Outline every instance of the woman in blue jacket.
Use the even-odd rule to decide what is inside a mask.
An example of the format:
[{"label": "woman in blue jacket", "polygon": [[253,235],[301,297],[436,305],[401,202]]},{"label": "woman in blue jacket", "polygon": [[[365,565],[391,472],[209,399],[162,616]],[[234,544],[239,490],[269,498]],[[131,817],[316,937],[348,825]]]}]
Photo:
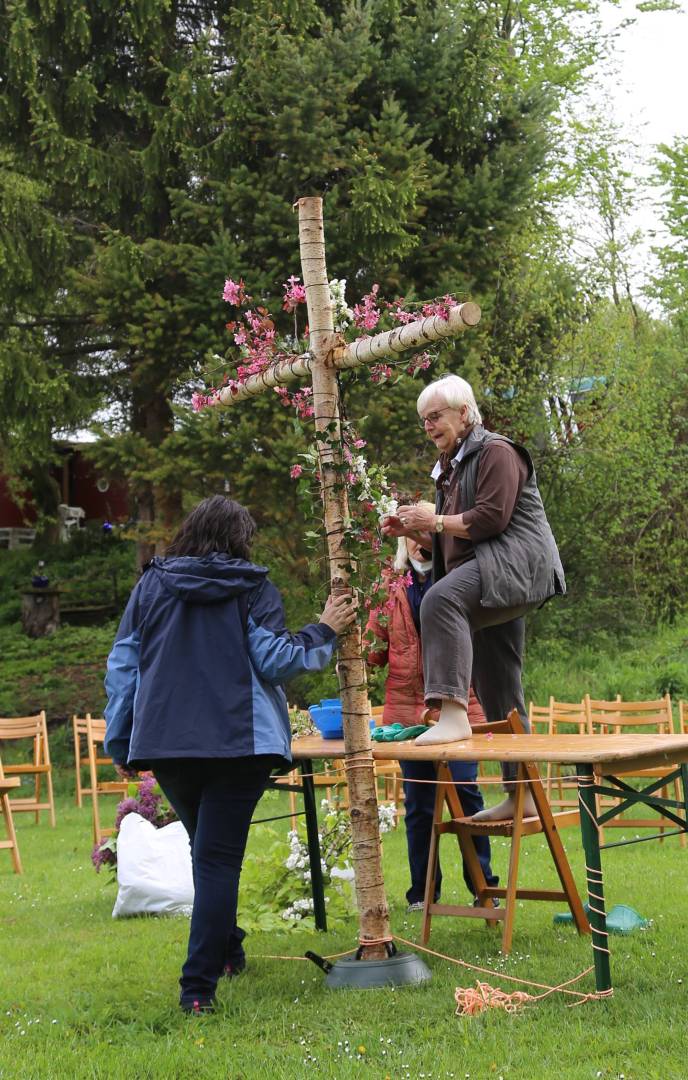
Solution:
[{"label": "woman in blue jacket", "polygon": [[248,511],[235,501],[217,495],[200,503],[186,518],[163,558],[154,558],[131,593],[107,666],[106,750],[124,771],[151,769],[190,836],[195,892],[187,958],[182,970],[180,1005],[187,1011],[210,1011],[220,974],[235,974],[244,967],[243,932],[236,924],[239,879],[252,815],[272,770],[291,763],[289,718],[282,681],[302,673],[322,670],[333,657],[337,636],[353,621],[354,611],[349,596],[330,597],[318,621],[292,635],[285,629],[281,595],[269,579],[267,569],[250,562],[250,545],[257,527]]}]

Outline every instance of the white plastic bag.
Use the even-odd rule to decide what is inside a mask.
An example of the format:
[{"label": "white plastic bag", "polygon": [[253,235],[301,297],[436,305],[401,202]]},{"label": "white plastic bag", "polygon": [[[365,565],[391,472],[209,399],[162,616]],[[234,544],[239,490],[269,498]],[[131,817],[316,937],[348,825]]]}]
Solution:
[{"label": "white plastic bag", "polygon": [[117,841],[117,870],[118,892],[113,911],[113,918],[144,914],[190,915],[194,896],[190,850],[188,835],[181,822],[175,821],[158,830],[139,814],[131,813],[123,817]]}]

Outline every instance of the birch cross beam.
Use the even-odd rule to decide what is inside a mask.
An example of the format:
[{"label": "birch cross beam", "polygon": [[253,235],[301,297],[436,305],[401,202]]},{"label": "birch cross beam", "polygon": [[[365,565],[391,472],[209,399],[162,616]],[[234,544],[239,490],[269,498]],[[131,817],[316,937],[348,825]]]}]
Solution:
[{"label": "birch cross beam", "polygon": [[[333,347],[326,363],[337,370],[351,369],[440,340],[457,336],[465,329],[476,326],[480,320],[480,307],[471,301],[450,308],[448,319],[433,315],[370,337],[362,337],[349,344],[343,344],[338,336],[334,339]],[[212,404],[229,406],[259,394],[265,390],[311,376],[313,360],[311,353],[284,357],[261,373],[249,377],[244,384],[225,387],[212,400]]]}]

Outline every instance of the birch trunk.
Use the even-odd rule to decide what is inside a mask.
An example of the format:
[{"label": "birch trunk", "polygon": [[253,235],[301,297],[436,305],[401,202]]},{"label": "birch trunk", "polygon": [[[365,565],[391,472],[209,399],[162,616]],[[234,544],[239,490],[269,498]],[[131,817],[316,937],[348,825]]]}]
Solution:
[{"label": "birch trunk", "polygon": [[[353,368],[377,361],[440,340],[456,336],[464,330],[477,325],[480,319],[480,309],[477,304],[470,302],[451,307],[448,320],[435,316],[431,316],[370,337],[362,337],[346,345],[336,342],[328,354],[327,363],[338,370]],[[314,356],[312,351],[298,356],[287,357],[270,367],[260,374],[249,377],[244,384],[233,389],[224,388],[212,403],[228,406],[256,395],[270,388],[305,378],[312,373]]]},{"label": "birch trunk", "polygon": [[[341,472],[342,450],[338,388],[331,355],[338,343],[334,328],[325,256],[322,199],[311,197],[298,200],[300,252],[309,318],[314,415],[320,467],[325,531],[327,539],[331,587],[334,592],[348,591],[350,558],[346,546],[345,528],[349,519],[347,493]],[[362,657],[360,625],[341,636],[338,654],[339,678],[343,709],[343,724],[352,831],[355,886],[360,925],[360,941],[379,942],[390,938],[389,916],[382,873],[376,785],[369,726],[370,713],[364,663]],[[364,947],[363,958],[374,959],[387,956],[383,944]]]}]

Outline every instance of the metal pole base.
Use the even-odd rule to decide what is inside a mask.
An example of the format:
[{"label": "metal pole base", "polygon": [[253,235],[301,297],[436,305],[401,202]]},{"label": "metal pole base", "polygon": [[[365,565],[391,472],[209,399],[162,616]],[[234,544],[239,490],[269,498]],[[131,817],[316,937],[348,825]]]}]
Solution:
[{"label": "metal pole base", "polygon": [[382,960],[357,960],[355,952],[350,955],[339,959],[327,973],[325,982],[327,987],[331,989],[353,988],[358,989],[378,988],[388,986],[416,985],[431,980],[431,972],[421,958],[411,953],[398,953]]}]

